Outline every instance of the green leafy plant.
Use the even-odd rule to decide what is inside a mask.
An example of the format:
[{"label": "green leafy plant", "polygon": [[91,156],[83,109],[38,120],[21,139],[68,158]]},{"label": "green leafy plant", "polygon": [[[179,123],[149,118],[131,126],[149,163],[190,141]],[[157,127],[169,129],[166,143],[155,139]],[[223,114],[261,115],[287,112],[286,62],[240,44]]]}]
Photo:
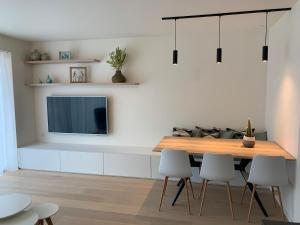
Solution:
[{"label": "green leafy plant", "polygon": [[246,130],[245,136],[248,137],[253,137],[254,136],[253,131],[251,126],[251,122],[249,118],[248,120],[248,124]]},{"label": "green leafy plant", "polygon": [[117,70],[121,70],[127,55],[126,52],[126,48],[122,50],[118,46],[115,51],[114,51],[109,54],[110,58],[107,62],[108,63],[114,68]]}]

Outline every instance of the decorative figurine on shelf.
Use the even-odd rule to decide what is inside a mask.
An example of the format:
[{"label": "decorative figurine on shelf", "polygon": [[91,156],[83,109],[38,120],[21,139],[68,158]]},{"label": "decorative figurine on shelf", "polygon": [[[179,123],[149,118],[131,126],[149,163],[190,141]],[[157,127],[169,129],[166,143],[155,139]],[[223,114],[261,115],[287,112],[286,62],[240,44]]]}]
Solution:
[{"label": "decorative figurine on shelf", "polygon": [[50,74],[48,74],[47,78],[46,83],[53,83],[53,79],[52,79]]},{"label": "decorative figurine on shelf", "polygon": [[41,54],[36,48],[35,50],[31,52],[30,56],[30,60],[34,61],[38,61],[41,60]]},{"label": "decorative figurine on shelf", "polygon": [[115,51],[110,53],[110,59],[106,62],[109,63],[115,70],[116,68],[116,72],[115,74],[112,78],[112,82],[115,83],[122,83],[126,82],[126,78],[124,76],[121,71],[122,68],[127,55],[126,53],[126,49],[123,50],[118,47],[117,47]]},{"label": "decorative figurine on shelf", "polygon": [[59,51],[59,59],[62,60],[71,60],[71,51]]},{"label": "decorative figurine on shelf", "polygon": [[41,56],[41,60],[50,60],[50,57],[48,53],[42,53]]},{"label": "decorative figurine on shelf", "polygon": [[251,122],[249,118],[248,121],[248,128],[247,126],[245,134],[243,138],[243,143],[244,147],[249,148],[253,148],[255,144],[255,142],[254,129],[252,129],[251,124]]}]

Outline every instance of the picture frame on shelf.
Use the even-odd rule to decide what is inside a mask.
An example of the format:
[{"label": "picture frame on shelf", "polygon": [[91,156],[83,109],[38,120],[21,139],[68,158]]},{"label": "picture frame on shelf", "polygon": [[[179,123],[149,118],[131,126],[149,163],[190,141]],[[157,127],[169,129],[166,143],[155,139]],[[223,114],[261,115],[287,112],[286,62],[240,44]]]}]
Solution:
[{"label": "picture frame on shelf", "polygon": [[70,83],[87,83],[87,67],[70,67]]},{"label": "picture frame on shelf", "polygon": [[71,51],[59,51],[59,59],[62,60],[71,60]]}]

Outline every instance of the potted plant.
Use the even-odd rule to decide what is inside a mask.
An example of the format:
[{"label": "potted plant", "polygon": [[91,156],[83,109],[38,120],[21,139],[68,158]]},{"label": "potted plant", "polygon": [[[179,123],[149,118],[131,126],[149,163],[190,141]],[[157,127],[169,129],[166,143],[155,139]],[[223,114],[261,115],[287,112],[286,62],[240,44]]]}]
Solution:
[{"label": "potted plant", "polygon": [[116,50],[110,53],[110,59],[106,62],[109,63],[115,70],[116,68],[116,72],[115,74],[112,78],[112,82],[115,83],[122,83],[126,82],[126,78],[125,77],[122,73],[121,70],[122,68],[127,55],[126,53],[126,49],[123,49],[123,50],[118,47],[117,46]]},{"label": "potted plant", "polygon": [[251,126],[251,122],[249,118],[248,120],[248,126],[247,126],[245,134],[243,138],[243,143],[244,147],[249,148],[253,148],[255,144],[255,137]]}]

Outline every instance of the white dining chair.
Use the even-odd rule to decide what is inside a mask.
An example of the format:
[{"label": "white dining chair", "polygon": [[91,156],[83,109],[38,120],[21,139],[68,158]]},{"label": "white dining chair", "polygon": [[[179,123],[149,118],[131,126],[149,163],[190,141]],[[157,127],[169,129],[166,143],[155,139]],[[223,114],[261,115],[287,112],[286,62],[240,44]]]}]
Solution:
[{"label": "white dining chair", "polygon": [[200,213],[201,216],[202,211],[208,183],[210,181],[215,181],[224,182],[226,185],[228,194],[229,202],[232,217],[234,220],[234,214],[232,198],[231,190],[229,181],[233,179],[235,177],[234,164],[234,160],[232,155],[213,154],[209,153],[205,153],[203,157],[202,164],[200,172],[200,176],[203,180],[202,186],[200,190],[200,193],[199,198],[201,198]]},{"label": "white dining chair", "polygon": [[286,160],[282,157],[259,156],[255,156],[253,159],[248,180],[248,182],[252,183],[253,187],[248,215],[248,222],[250,221],[250,217],[252,209],[254,195],[257,190],[257,186],[271,186],[274,200],[274,189],[277,188],[281,210],[283,220],[285,220],[283,209],[281,193],[280,186],[284,186],[288,185],[288,177],[286,165]]},{"label": "white dining chair", "polygon": [[189,192],[188,183],[190,184],[193,196],[194,196],[191,183],[190,177],[192,176],[192,172],[189,159],[189,156],[187,152],[180,150],[168,150],[166,149],[161,151],[161,157],[159,167],[159,173],[164,176],[165,176],[162,194],[159,207],[159,211],[160,211],[165,193],[167,188],[168,179],[171,178],[178,178],[183,179],[186,189],[188,208],[188,213],[191,214],[189,196]]}]

